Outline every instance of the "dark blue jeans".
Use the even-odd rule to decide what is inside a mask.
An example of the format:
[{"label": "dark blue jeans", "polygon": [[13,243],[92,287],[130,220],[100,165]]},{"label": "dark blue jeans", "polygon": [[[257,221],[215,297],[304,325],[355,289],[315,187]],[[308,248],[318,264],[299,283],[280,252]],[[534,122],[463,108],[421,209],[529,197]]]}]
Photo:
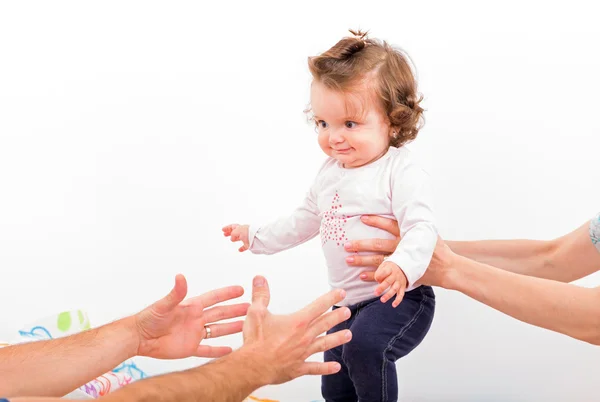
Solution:
[{"label": "dark blue jeans", "polygon": [[398,307],[392,308],[393,298],[384,304],[378,298],[366,301],[350,306],[351,318],[331,329],[329,333],[344,329],[351,329],[353,337],[349,343],[326,352],[324,361],[335,361],[340,363],[342,368],[337,374],[322,377],[322,392],[324,399],[328,402],[396,402],[398,398],[398,386],[395,362],[408,354],[418,346],[427,334],[433,320],[435,307],[435,297],[432,287],[422,286],[407,293]]}]

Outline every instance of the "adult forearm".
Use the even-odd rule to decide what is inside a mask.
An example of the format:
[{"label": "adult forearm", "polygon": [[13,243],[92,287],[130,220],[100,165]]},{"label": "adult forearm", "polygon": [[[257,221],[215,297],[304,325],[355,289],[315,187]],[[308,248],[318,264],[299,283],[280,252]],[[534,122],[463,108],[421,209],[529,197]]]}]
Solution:
[{"label": "adult forearm", "polygon": [[448,272],[445,287],[459,291],[493,308],[524,322],[564,334],[594,344],[600,344],[600,289],[588,289],[555,281],[525,276],[508,272],[458,256]]},{"label": "adult forearm", "polygon": [[553,245],[552,241],[522,240],[484,240],[482,241],[445,241],[448,245],[455,253],[479,262],[503,269],[504,270],[524,275],[533,276],[550,279],[559,279],[554,277],[551,269],[552,263],[551,259],[552,255]]},{"label": "adult forearm", "polygon": [[[184,371],[162,375],[135,382],[99,399],[103,402],[241,402],[253,391],[267,384],[271,368],[261,363],[259,358],[260,354],[249,352],[243,348],[229,355],[202,366]],[[57,402],[63,399],[53,398],[25,397],[11,399],[10,402]]]},{"label": "adult forearm", "polygon": [[243,400],[252,392],[265,384],[265,371],[271,368],[261,366],[256,357],[242,348],[225,357],[197,368],[155,377],[137,382],[121,389],[102,399],[107,402],[140,402],[145,401],[164,402],[239,402]]},{"label": "adult forearm", "polygon": [[0,396],[62,396],[95,378],[109,371],[125,360],[136,354],[138,338],[132,334],[134,322],[127,318],[102,327],[64,338],[17,345],[0,349]]}]

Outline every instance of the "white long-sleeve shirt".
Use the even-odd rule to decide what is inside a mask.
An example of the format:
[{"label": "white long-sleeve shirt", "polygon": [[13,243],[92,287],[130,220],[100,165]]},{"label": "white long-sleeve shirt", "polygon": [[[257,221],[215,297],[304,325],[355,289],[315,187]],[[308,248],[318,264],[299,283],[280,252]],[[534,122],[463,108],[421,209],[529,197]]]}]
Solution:
[{"label": "white long-sleeve shirt", "polygon": [[432,201],[428,174],[412,160],[410,151],[404,147],[400,148],[391,147],[384,156],[372,163],[361,167],[346,169],[335,159],[329,158],[323,165],[303,202],[291,215],[262,226],[250,225],[249,234],[250,251],[256,254],[273,254],[299,245],[319,235],[328,269],[330,287],[346,289],[347,296],[343,304],[350,305],[376,297],[374,293],[377,283],[362,281],[359,276],[363,269],[347,265],[346,258],[353,254],[344,250],[344,244],[350,240],[377,238],[394,239],[392,235],[385,231],[365,225],[359,218],[363,215],[376,215],[396,219],[399,223],[401,239],[396,250],[388,259],[402,269],[408,280],[407,290],[412,290],[429,265],[438,237],[431,205]]}]

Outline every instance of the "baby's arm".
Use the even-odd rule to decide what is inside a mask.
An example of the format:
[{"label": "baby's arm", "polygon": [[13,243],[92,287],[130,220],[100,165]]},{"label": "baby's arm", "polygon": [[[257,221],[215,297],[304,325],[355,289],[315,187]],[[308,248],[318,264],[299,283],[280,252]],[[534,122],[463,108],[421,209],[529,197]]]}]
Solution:
[{"label": "baby's arm", "polygon": [[249,237],[250,251],[256,254],[272,254],[286,250],[297,246],[313,238],[319,233],[321,221],[315,199],[311,191],[307,195],[302,204],[290,215],[265,225],[260,226],[250,225],[249,230]]},{"label": "baby's arm", "polygon": [[239,250],[244,251],[249,250],[256,254],[274,254],[297,246],[313,238],[319,234],[321,222],[317,200],[322,176],[327,169],[335,161],[329,157],[321,166],[314,180],[301,205],[290,215],[264,225],[229,225],[223,229],[225,236],[231,236],[232,241],[240,240],[245,242]]},{"label": "baby's arm", "polygon": [[252,225],[229,225],[223,228],[224,236],[231,236],[231,241],[242,241],[243,245],[238,250],[243,251],[249,250],[256,254],[272,254],[292,248],[305,242],[315,237],[319,232],[321,221],[315,199],[313,190],[311,189],[300,206],[290,215],[265,225],[260,226]]},{"label": "baby's arm", "polygon": [[438,236],[431,204],[432,198],[428,174],[420,167],[407,160],[399,163],[392,174],[391,192],[393,213],[399,224],[401,240],[396,249],[378,268],[375,274],[375,278],[380,284],[374,293],[378,296],[382,295],[385,290],[390,289],[381,297],[381,301],[385,303],[397,294],[392,306],[397,307],[400,303],[406,290],[414,289],[414,284],[423,276],[431,260]]},{"label": "baby's arm", "polygon": [[419,166],[411,162],[407,162],[394,172],[392,179],[392,206],[394,215],[399,223],[401,240],[393,254],[388,257],[387,261],[395,263],[403,272],[407,279],[409,288],[413,286],[424,274],[431,260],[438,236],[432,205],[432,193],[428,174]]}]

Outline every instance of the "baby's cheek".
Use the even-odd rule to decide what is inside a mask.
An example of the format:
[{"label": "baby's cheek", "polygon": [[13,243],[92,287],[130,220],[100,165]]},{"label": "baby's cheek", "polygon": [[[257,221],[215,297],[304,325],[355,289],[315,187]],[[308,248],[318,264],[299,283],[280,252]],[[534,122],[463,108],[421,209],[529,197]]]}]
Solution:
[{"label": "baby's cheek", "polygon": [[354,147],[361,156],[362,157],[369,160],[374,158],[381,154],[387,147],[387,143],[382,143],[373,138],[368,138],[360,141]]},{"label": "baby's cheek", "polygon": [[331,152],[330,151],[328,138],[327,136],[323,134],[319,134],[318,139],[318,141],[319,145],[324,152],[328,155],[330,155]]}]

